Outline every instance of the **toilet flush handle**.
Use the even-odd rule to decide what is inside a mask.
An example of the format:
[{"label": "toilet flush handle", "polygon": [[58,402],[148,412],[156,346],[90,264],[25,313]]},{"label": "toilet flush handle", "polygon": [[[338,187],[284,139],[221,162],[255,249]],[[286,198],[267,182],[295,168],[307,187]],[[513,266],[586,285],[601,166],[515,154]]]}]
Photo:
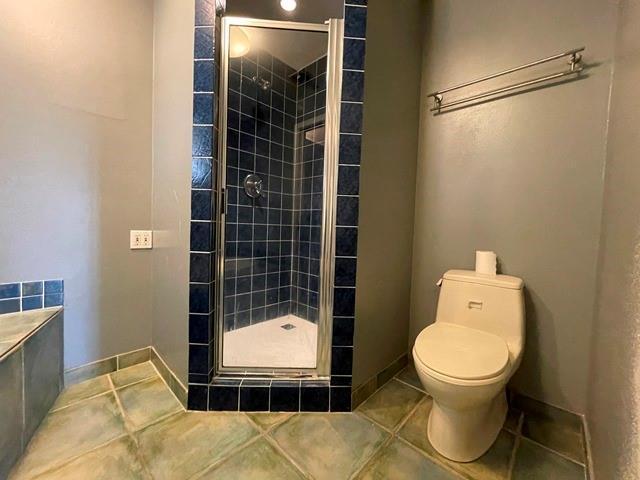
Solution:
[{"label": "toilet flush handle", "polygon": [[483,302],[482,301],[474,300],[469,300],[468,304],[468,308],[471,309],[477,309],[481,310],[483,306]]},{"label": "toilet flush handle", "polygon": [[436,282],[436,286],[438,287],[442,287],[441,286],[443,282],[443,279],[441,278]]}]

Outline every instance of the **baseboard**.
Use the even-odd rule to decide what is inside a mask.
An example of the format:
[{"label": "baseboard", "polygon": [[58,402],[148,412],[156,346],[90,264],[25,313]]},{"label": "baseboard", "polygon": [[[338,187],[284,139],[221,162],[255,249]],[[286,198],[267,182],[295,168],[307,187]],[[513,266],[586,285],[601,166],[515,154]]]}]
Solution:
[{"label": "baseboard", "polygon": [[408,364],[408,354],[404,353],[400,357],[376,374],[371,377],[361,385],[355,388],[352,394],[352,409],[354,410],[377,390],[390,380],[401,370]]},{"label": "baseboard", "polygon": [[187,389],[178,378],[176,374],[172,371],[153,346],[150,347],[151,353],[151,360],[154,365],[168,386],[186,410],[187,407]]},{"label": "baseboard", "polygon": [[141,363],[151,360],[151,347],[145,347],[136,350],[116,355],[75,367],[64,371],[64,383],[65,387],[109,373]]},{"label": "baseboard", "polygon": [[187,404],[187,390],[175,374],[157,352],[153,346],[149,346],[136,350],[112,356],[70,369],[65,370],[64,375],[64,383],[65,387],[138,364],[151,361],[167,385],[185,408]]},{"label": "baseboard", "polygon": [[582,415],[583,427],[583,437],[585,448],[586,460],[587,480],[595,480],[595,475],[594,471],[592,453],[590,432],[586,416]]}]

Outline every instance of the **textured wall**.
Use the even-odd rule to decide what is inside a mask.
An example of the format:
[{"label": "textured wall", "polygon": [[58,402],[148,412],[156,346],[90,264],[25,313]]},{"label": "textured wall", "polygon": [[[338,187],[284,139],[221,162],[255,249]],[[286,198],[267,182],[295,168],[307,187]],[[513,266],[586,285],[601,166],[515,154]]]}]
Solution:
[{"label": "textured wall", "polygon": [[27,0],[19,2],[0,2],[0,197],[0,283],[62,277],[65,282],[65,366],[70,367],[149,345],[151,338],[151,252],[129,250],[129,230],[150,228],[151,211],[151,154],[152,4],[151,0],[95,2],[76,0],[49,2]]},{"label": "textured wall", "polygon": [[153,174],[153,203],[152,210],[154,235],[153,266],[152,329],[153,346],[183,382],[187,382],[189,244],[190,192],[191,167],[190,169],[193,74],[193,37],[194,3],[180,0],[154,0],[154,59]]},{"label": "textured wall", "polygon": [[[435,282],[449,268],[474,268],[474,250],[494,250],[499,254],[503,272],[522,277],[526,286],[527,336],[523,362],[512,383],[523,394],[581,413],[585,413],[591,327],[599,237],[608,104],[617,4],[601,0],[529,1],[490,0],[479,2],[433,0],[430,4],[430,19],[426,28],[422,94],[586,44],[585,61],[592,66],[583,80],[529,92],[432,117],[426,97],[422,99],[421,139],[417,173],[410,342],[434,319],[438,291]],[[565,67],[559,63],[493,83],[493,87]],[[459,95],[479,93],[489,85],[472,87]]]},{"label": "textured wall", "polygon": [[593,334],[588,413],[587,417],[592,439],[592,454],[597,480],[612,479],[628,480],[640,478],[640,301],[640,164],[638,156],[640,149],[640,96],[637,91],[640,80],[640,2],[636,0],[621,1],[619,28],[616,49],[608,147],[599,271],[599,283],[595,326]]},{"label": "textured wall", "polygon": [[386,0],[369,0],[364,123],[360,185],[360,221],[358,247],[358,264],[354,369],[354,386],[358,386],[406,352],[409,316],[416,157],[417,153],[421,62],[422,21],[421,0],[403,1],[403,9]]}]

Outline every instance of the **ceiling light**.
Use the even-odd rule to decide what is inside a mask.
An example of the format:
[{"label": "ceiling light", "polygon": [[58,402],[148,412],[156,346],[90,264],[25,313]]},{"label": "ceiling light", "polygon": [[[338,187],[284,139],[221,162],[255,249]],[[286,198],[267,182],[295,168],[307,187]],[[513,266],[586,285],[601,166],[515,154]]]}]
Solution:
[{"label": "ceiling light", "polygon": [[280,5],[283,10],[290,12],[295,10],[297,6],[297,4],[296,0],[280,0]]},{"label": "ceiling light", "polygon": [[231,27],[230,37],[229,58],[235,58],[242,57],[248,53],[250,49],[250,42],[248,37],[242,29],[238,27]]}]

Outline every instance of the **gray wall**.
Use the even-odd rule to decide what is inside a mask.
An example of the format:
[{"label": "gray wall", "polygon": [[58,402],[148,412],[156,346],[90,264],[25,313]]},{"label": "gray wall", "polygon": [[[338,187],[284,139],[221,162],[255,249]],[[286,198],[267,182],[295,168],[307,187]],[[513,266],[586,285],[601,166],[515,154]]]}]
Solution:
[{"label": "gray wall", "polygon": [[24,0],[19,2],[0,2],[0,187],[0,283],[47,278],[65,278],[65,367],[70,367],[151,344],[151,253],[129,251],[129,229],[149,229],[151,214],[151,152],[152,0],[116,0],[102,2]]},{"label": "gray wall", "polygon": [[404,0],[400,9],[396,3],[385,0],[369,0],[368,17],[362,164],[360,172],[360,221],[358,245],[356,319],[354,362],[354,387],[359,385],[380,371],[407,351],[409,314],[416,160],[417,153],[421,64],[422,12],[420,0]]},{"label": "gray wall", "polygon": [[[617,4],[600,0],[485,1],[433,0],[426,32],[423,69],[421,135],[418,159],[411,312],[410,346],[419,332],[434,320],[438,292],[435,282],[449,268],[473,268],[476,249],[489,249],[498,252],[503,272],[522,277],[526,285],[527,334],[523,363],[512,382],[515,388],[525,394],[579,413],[586,412],[587,379],[603,184],[608,98]],[[429,112],[425,93],[582,45],[587,45],[586,62],[594,65],[584,80],[513,96],[434,117]],[[558,63],[514,78],[522,79],[565,67]],[[464,94],[479,93],[487,85],[468,89]]]},{"label": "gray wall", "polygon": [[619,30],[617,39],[609,134],[598,283],[597,313],[593,335],[588,413],[587,417],[592,440],[592,455],[597,479],[640,479],[640,350],[638,346],[640,335],[640,164],[638,156],[640,149],[640,98],[638,87],[640,80],[640,0],[623,0],[621,4]]},{"label": "gray wall", "polygon": [[153,345],[169,366],[186,385],[187,378],[188,336],[188,305],[190,214],[191,142],[193,72],[192,58],[193,54],[194,3],[181,0],[155,0],[153,16],[154,21],[153,142],[153,202],[152,209],[154,236],[154,248],[152,252],[153,274],[152,325]]}]

